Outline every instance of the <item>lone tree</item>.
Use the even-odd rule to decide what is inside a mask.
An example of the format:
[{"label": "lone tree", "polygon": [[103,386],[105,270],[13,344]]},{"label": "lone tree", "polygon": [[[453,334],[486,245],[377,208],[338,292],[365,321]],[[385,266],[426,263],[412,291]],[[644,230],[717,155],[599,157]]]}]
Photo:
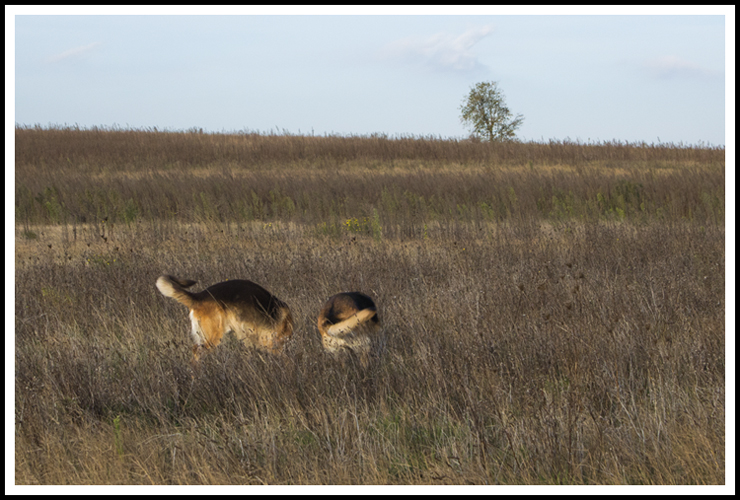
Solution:
[{"label": "lone tree", "polygon": [[471,128],[474,134],[485,137],[490,141],[500,141],[511,140],[515,138],[515,131],[525,119],[521,114],[511,119],[512,114],[506,105],[502,91],[498,87],[498,82],[479,82],[472,88],[461,106],[461,122]]}]

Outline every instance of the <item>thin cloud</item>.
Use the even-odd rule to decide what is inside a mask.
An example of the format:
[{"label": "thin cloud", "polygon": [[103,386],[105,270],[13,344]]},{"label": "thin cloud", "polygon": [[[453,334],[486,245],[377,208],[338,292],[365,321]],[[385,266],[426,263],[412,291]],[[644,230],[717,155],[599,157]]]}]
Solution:
[{"label": "thin cloud", "polygon": [[67,58],[80,55],[81,54],[89,51],[98,46],[102,44],[102,42],[97,41],[88,45],[77,47],[55,55],[50,57],[47,61],[51,63],[60,61]]},{"label": "thin cloud", "polygon": [[439,33],[426,38],[410,37],[394,41],[384,46],[379,53],[380,58],[386,60],[394,60],[399,62],[425,66],[434,70],[458,72],[465,73],[486,68],[479,60],[477,55],[471,50],[474,45],[493,31],[493,26],[485,26],[477,28],[472,28],[459,35],[454,35],[447,33]]},{"label": "thin cloud", "polygon": [[705,68],[695,63],[680,58],[672,55],[646,61],[643,65],[643,69],[655,78],[665,79],[680,78],[712,77],[719,76],[719,72]]}]

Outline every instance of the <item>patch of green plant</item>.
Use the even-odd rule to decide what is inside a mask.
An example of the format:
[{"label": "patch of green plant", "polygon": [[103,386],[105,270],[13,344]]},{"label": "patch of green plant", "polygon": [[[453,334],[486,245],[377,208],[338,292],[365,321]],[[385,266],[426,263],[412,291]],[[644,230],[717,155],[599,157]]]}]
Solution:
[{"label": "patch of green plant", "polygon": [[212,197],[209,193],[201,191],[193,197],[193,208],[195,219],[203,222],[214,221],[221,221],[221,217]]},{"label": "patch of green plant", "polygon": [[129,198],[125,203],[122,212],[122,217],[125,223],[129,225],[135,221],[139,214],[140,210],[137,203],[133,198]]},{"label": "patch of green plant", "polygon": [[15,211],[16,215],[16,223],[21,223],[28,224],[34,215],[36,206],[34,197],[30,189],[23,184],[16,189]]},{"label": "patch of green plant", "polygon": [[73,300],[69,293],[58,289],[54,287],[48,286],[50,287],[42,287],[41,290],[42,297],[50,301],[55,305],[59,305],[63,303],[68,304],[72,304]]},{"label": "patch of green plant", "polygon": [[123,457],[123,440],[120,426],[121,418],[120,414],[113,418],[114,440],[114,447],[119,457]]},{"label": "patch of green plant", "polygon": [[104,267],[108,267],[114,265],[121,265],[123,262],[119,257],[108,254],[102,254],[98,255],[91,255],[86,258],[85,262],[89,265]]},{"label": "patch of green plant", "polygon": [[371,230],[373,238],[376,242],[380,241],[382,237],[382,228],[380,224],[380,220],[379,215],[377,209],[373,208],[373,213],[372,218],[370,223],[371,227]]},{"label": "patch of green plant", "polygon": [[64,212],[63,206],[59,200],[59,194],[56,187],[46,187],[43,192],[38,194],[35,199],[43,208],[49,221],[53,223],[57,223],[61,222]]},{"label": "patch of green plant", "polygon": [[576,200],[574,194],[570,191],[566,192],[556,188],[553,193],[552,198],[552,209],[549,216],[559,219],[563,219],[572,217],[576,215]]},{"label": "patch of green plant", "polygon": [[333,221],[331,222],[324,222],[317,224],[314,228],[313,234],[318,237],[340,238],[343,233],[343,229],[340,225]]},{"label": "patch of green plant", "polygon": [[495,220],[495,212],[492,205],[484,201],[483,201],[478,204],[478,207],[481,215],[484,220]]},{"label": "patch of green plant", "polygon": [[281,193],[279,189],[277,188],[269,191],[268,195],[270,200],[271,213],[273,217],[291,217],[296,211],[296,207],[293,199],[289,196]]},{"label": "patch of green plant", "polygon": [[371,216],[360,218],[355,217],[346,219],[343,224],[344,230],[349,233],[364,234],[370,236],[372,236],[375,241],[380,241],[382,237],[382,228],[378,211],[374,208]]},{"label": "patch of green plant", "polygon": [[392,217],[396,214],[399,208],[399,192],[398,187],[394,186],[390,189],[384,186],[381,191],[381,205],[385,213]]}]

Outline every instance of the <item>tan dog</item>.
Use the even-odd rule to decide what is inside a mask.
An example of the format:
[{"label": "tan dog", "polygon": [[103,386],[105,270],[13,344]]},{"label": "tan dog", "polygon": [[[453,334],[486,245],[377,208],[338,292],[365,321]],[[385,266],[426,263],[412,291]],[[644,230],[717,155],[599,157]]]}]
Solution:
[{"label": "tan dog", "polygon": [[380,325],[376,305],[370,297],[360,292],[346,292],[337,294],[329,298],[320,312],[318,319],[318,326],[324,348],[329,352],[336,355],[350,352],[358,356],[363,367],[368,367],[370,355],[377,343],[377,335]]},{"label": "tan dog", "polygon": [[192,336],[195,344],[193,348],[193,363],[196,363],[202,350],[216,347],[226,332],[233,331],[237,338],[252,346],[277,353],[292,334],[293,328],[293,319],[289,309],[285,303],[257,284],[247,280],[230,280],[215,284],[200,292],[190,292],[186,290],[197,282],[164,275],[158,278],[156,286],[164,296],[173,298],[190,309],[189,315],[192,325]]}]

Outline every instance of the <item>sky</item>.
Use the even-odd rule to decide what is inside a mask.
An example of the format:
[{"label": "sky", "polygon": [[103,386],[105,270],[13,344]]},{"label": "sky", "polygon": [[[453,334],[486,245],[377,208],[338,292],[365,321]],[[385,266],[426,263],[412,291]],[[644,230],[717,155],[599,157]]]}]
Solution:
[{"label": "sky", "polygon": [[330,8],[76,7],[16,7],[10,28],[6,6],[6,68],[8,64],[8,27],[13,31],[14,123],[21,125],[68,125],[181,130],[200,128],[209,132],[259,131],[265,133],[414,136],[465,138],[471,132],[460,122],[460,106],[474,83],[496,80],[512,113],[525,116],[517,135],[522,140],[621,141],[724,145],[726,128],[726,80],[729,76],[734,104],[734,49],[726,45],[726,14],[731,14],[731,36],[734,40],[734,7],[692,8],[537,8],[547,15],[526,15],[532,8]]}]

